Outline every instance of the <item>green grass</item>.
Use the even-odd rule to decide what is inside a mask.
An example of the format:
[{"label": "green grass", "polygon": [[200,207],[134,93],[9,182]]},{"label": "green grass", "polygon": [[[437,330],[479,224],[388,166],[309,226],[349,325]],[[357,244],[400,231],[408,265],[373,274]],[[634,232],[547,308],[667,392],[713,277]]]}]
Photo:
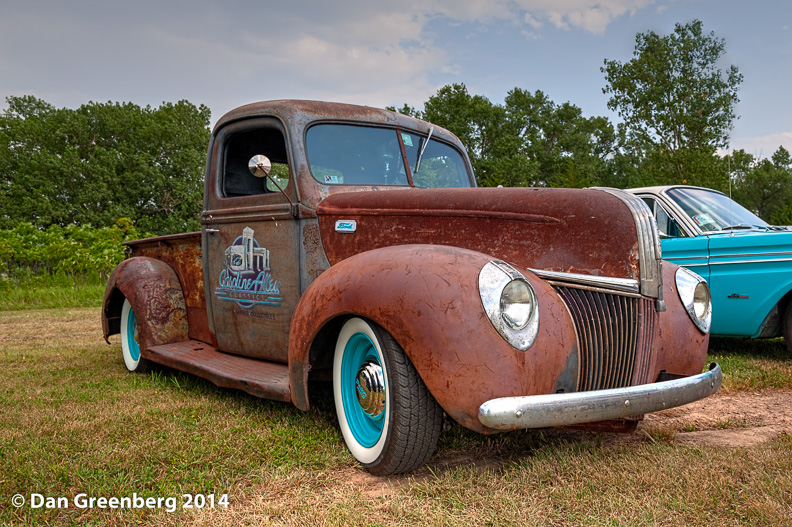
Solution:
[{"label": "green grass", "polygon": [[101,306],[106,284],[106,278],[101,276],[89,277],[75,277],[60,275],[56,276],[47,275],[31,277],[21,280],[0,279],[0,311],[38,309],[62,309]]},{"label": "green grass", "polygon": [[788,351],[782,338],[758,340],[733,338],[718,338],[712,337],[708,354],[708,362],[715,362],[719,363],[724,373],[724,380],[722,389],[726,391],[747,390],[758,390],[770,388],[787,388],[792,387],[792,354]]},{"label": "green grass", "polygon": [[[624,441],[621,436],[563,429],[525,431],[485,437],[451,424],[441,435],[439,448],[428,467],[408,476],[387,479],[370,476],[353,461],[340,437],[328,386],[316,386],[312,394],[314,408],[305,414],[288,404],[260,400],[237,391],[221,389],[197,377],[162,368],[148,374],[131,374],[124,369],[117,337],[109,345],[102,341],[98,309],[0,311],[0,489],[0,525],[202,525],[225,526],[272,524],[295,525],[661,525],[782,525],[792,523],[792,436],[787,434],[767,444],[750,448],[685,447],[676,443],[671,432],[658,427]],[[739,341],[729,341],[714,350],[735,390],[769,380],[768,388],[792,388],[785,372],[791,360],[774,345],[745,353]],[[125,510],[16,508],[9,503],[16,493],[73,498],[77,495],[167,497],[178,499],[176,513],[163,508]],[[229,495],[229,508],[181,510],[185,493]],[[760,365],[782,373],[759,374]],[[740,425],[723,420],[722,429]]]},{"label": "green grass", "polygon": [[[117,344],[109,347],[100,337],[98,310],[89,310],[94,327],[86,329],[84,309],[70,312],[32,311],[0,313],[0,328],[18,330],[24,337],[9,344],[3,339],[0,351],[4,373],[0,383],[0,452],[0,494],[6,502],[14,494],[36,492],[49,496],[74,496],[84,491],[90,496],[125,496],[135,492],[144,496],[180,496],[185,493],[237,494],[240,483],[248,485],[262,481],[262,470],[285,471],[301,468],[320,471],[349,456],[340,446],[332,413],[318,410],[305,414],[290,405],[257,399],[239,392],[221,389],[199,378],[163,368],[148,375],[129,374],[123,366]],[[0,512],[0,524],[6,520],[31,524],[64,520],[73,521],[81,515],[80,511],[36,510]],[[104,524],[107,518],[99,513],[95,524]],[[142,519],[153,513],[141,511]]]}]

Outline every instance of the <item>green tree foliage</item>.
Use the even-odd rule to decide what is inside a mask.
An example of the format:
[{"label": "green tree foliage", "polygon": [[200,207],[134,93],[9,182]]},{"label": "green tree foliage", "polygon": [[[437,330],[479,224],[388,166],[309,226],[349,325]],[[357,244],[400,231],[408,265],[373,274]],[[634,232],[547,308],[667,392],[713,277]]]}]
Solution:
[{"label": "green tree foliage", "polygon": [[603,117],[585,118],[580,108],[568,102],[558,105],[538,89],[533,93],[516,87],[506,95],[505,104],[509,132],[519,139],[516,146],[521,154],[537,163],[539,177],[534,183],[543,186],[554,186],[581,187],[608,182],[607,157],[614,152],[615,131],[609,121]]},{"label": "green tree foliage", "polygon": [[785,225],[792,224],[792,158],[786,148],[780,147],[770,159],[757,160],[742,150],[734,152],[729,159],[732,174],[734,199],[754,212],[764,220],[774,224]]},{"label": "green tree foliage", "polygon": [[[729,133],[735,118],[734,106],[738,101],[738,89],[743,77],[734,65],[723,71],[717,66],[725,51],[725,41],[713,33],[704,34],[701,20],[695,20],[685,25],[677,24],[672,35],[661,36],[651,31],[637,34],[633,58],[626,62],[605,60],[602,69],[607,83],[602,92],[612,95],[607,105],[622,118],[622,145],[630,163],[656,183],[680,183],[684,180],[694,184],[719,187],[726,181],[715,176],[720,170],[716,149],[727,146]],[[629,177],[637,171],[628,171]]]},{"label": "green tree foliage", "polygon": [[[448,129],[458,137],[466,147],[475,171],[479,184],[501,184],[515,186],[520,185],[520,178],[514,175],[514,163],[519,164],[521,160],[512,157],[508,144],[515,142],[504,134],[503,125],[505,116],[503,109],[492,103],[485,97],[477,95],[470,95],[464,84],[454,84],[441,87],[437,93],[429,98],[424,106],[424,111],[418,115],[428,121]],[[490,180],[495,174],[500,178],[496,183]]]},{"label": "green tree foliage", "polygon": [[41,229],[27,222],[20,223],[12,229],[0,230],[0,281],[9,279],[22,280],[35,276],[46,275],[62,275],[77,276],[102,274],[106,276],[124,257],[124,248],[122,242],[141,237],[129,219],[123,218],[110,227],[95,228],[87,226],[68,225],[64,227],[54,224],[45,229]]},{"label": "green tree foliage", "polygon": [[111,227],[120,218],[131,218],[140,231],[163,234],[197,229],[202,202],[203,174],[209,131],[210,111],[204,106],[197,107],[186,101],[164,104],[158,108],[142,107],[129,103],[88,103],[75,110],[59,109],[31,96],[7,98],[8,107],[0,118],[0,228],[13,228],[21,222],[28,222],[37,227],[80,225]]},{"label": "green tree foliage", "polygon": [[557,105],[539,90],[533,93],[517,88],[510,91],[502,105],[494,104],[483,96],[471,95],[463,83],[443,86],[426,103],[422,112],[405,105],[399,112],[419,117],[448,129],[458,136],[468,150],[479,184],[486,186],[585,186],[608,181],[607,157],[612,154],[615,143],[615,132],[608,120],[602,117],[586,118],[578,107],[568,103]]}]

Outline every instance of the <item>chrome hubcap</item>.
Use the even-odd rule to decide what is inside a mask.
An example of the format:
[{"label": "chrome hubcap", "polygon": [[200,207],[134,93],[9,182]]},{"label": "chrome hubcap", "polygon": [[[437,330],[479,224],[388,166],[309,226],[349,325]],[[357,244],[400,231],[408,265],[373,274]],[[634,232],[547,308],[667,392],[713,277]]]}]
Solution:
[{"label": "chrome hubcap", "polygon": [[365,413],[373,418],[377,418],[384,412],[385,406],[385,387],[383,371],[381,366],[377,363],[373,361],[367,361],[359,368],[355,381],[355,385],[358,403]]}]

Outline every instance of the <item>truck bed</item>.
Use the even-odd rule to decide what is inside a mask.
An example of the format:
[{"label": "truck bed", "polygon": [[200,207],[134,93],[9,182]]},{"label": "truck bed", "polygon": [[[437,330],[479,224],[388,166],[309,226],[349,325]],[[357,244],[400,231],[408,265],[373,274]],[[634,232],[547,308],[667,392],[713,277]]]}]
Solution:
[{"label": "truck bed", "polygon": [[190,232],[131,241],[123,243],[129,248],[130,256],[141,256],[153,258],[163,261],[173,268],[177,275],[181,284],[185,299],[187,309],[189,328],[189,338],[208,343],[214,343],[213,335],[209,331],[204,289],[201,232]]}]

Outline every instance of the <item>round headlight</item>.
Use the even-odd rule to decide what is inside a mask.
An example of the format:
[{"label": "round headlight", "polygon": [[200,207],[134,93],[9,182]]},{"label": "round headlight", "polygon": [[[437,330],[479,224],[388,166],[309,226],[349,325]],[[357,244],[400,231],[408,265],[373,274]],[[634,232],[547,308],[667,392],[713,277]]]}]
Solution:
[{"label": "round headlight", "polygon": [[711,325],[712,309],[711,296],[709,288],[704,279],[692,271],[681,266],[675,274],[675,278],[678,294],[683,304],[691,319],[702,332],[708,333]]},{"label": "round headlight", "polygon": [[506,341],[517,349],[525,351],[530,348],[537,338],[539,327],[539,308],[536,293],[531,285],[522,273],[504,261],[494,260],[486,264],[479,273],[479,291],[484,309],[494,328]]},{"label": "round headlight", "polygon": [[704,319],[711,306],[710,292],[708,287],[705,282],[699,282],[696,286],[693,299],[693,307],[695,315],[699,319]]},{"label": "round headlight", "polygon": [[500,302],[500,308],[504,322],[512,329],[518,331],[526,327],[528,324],[535,308],[534,292],[524,280],[513,280],[506,285],[501,295]]}]

